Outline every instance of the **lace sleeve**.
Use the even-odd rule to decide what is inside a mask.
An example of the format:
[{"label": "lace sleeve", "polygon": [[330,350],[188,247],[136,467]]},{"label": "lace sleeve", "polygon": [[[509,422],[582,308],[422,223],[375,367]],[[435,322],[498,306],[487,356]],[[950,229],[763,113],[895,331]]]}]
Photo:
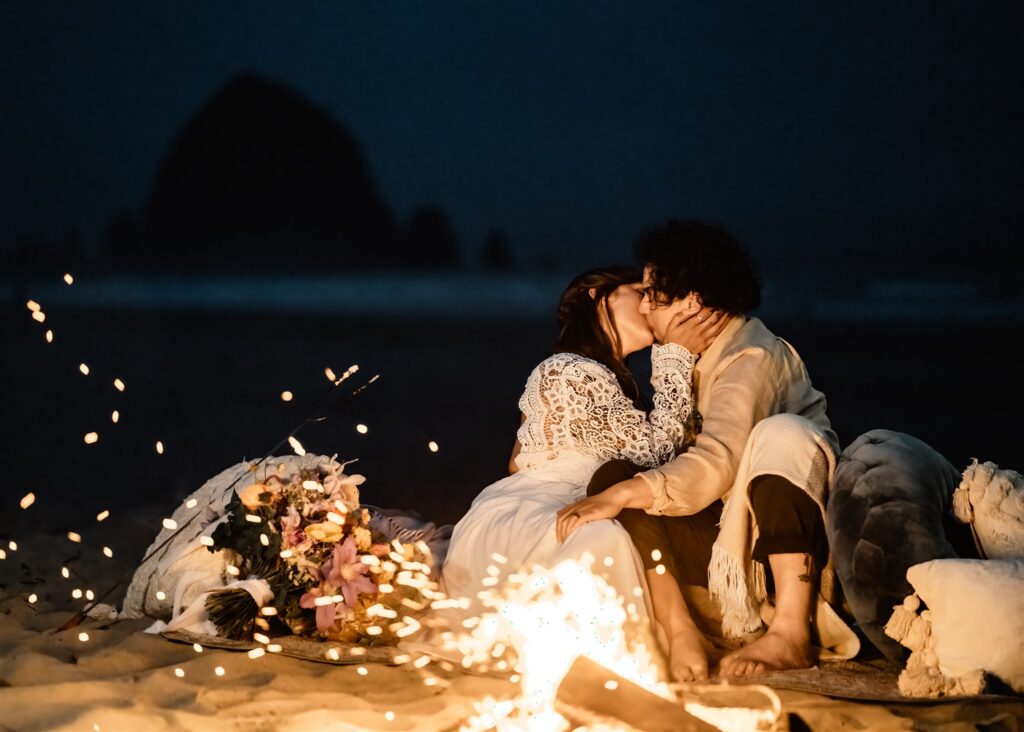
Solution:
[{"label": "lace sleeve", "polygon": [[694,419],[692,376],[695,358],[686,348],[677,344],[670,343],[663,345],[655,344],[652,348],[652,384],[654,388],[654,408],[650,415],[650,421],[672,438],[674,453],[678,453],[694,442],[696,430]]},{"label": "lace sleeve", "polygon": [[548,452],[552,458],[562,451],[570,450],[606,459],[624,458],[644,466],[657,466],[671,459],[686,434],[686,420],[691,411],[689,386],[693,359],[679,346],[655,357],[655,409],[650,419],[625,396],[612,371],[597,362],[572,354],[558,354],[544,361],[534,370],[519,405],[526,417],[518,433],[525,453]]}]

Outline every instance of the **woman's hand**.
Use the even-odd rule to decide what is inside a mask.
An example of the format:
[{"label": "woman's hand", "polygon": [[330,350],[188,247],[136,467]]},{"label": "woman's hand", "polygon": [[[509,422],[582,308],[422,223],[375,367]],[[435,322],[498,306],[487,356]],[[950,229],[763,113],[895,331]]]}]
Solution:
[{"label": "woman's hand", "polygon": [[667,329],[663,341],[665,343],[674,343],[682,346],[695,356],[699,356],[711,345],[724,328],[728,321],[727,315],[723,312],[702,307],[698,312],[690,314],[679,314],[674,316]]},{"label": "woman's hand", "polygon": [[556,535],[559,542],[563,543],[573,531],[586,524],[603,519],[614,519],[626,506],[624,496],[612,487],[597,495],[588,497],[573,504],[567,506],[558,511],[556,518]]}]

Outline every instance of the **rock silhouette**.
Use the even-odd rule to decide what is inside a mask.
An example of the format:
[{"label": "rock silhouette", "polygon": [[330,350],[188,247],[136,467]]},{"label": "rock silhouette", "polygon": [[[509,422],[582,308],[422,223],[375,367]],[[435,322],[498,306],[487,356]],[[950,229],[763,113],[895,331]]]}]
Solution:
[{"label": "rock silhouette", "polygon": [[[328,113],[285,86],[248,72],[234,77],[198,110],[178,135],[160,165],[144,215],[144,237],[137,240],[123,235],[116,237],[118,253],[137,265],[183,270],[208,269],[227,270],[268,269],[277,265],[289,269],[338,269],[399,264],[394,219],[376,189],[357,142]],[[132,240],[139,242],[133,257],[124,251]]]}]

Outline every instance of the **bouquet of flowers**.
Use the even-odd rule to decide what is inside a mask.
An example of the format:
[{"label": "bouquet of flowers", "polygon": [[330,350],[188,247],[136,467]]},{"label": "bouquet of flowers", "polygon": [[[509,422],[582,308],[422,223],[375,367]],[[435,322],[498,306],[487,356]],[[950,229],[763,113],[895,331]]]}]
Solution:
[{"label": "bouquet of flowers", "polygon": [[425,542],[406,543],[388,539],[372,528],[369,509],[361,507],[358,487],[366,480],[360,475],[345,475],[343,464],[323,459],[289,472],[284,466],[234,494],[228,505],[225,517],[206,542],[210,551],[226,551],[231,559],[226,571],[233,577],[265,582],[262,593],[268,600],[260,605],[248,589],[230,586],[207,594],[205,607],[220,636],[247,640],[260,630],[269,631],[274,623],[295,634],[338,641],[394,644],[420,630],[418,618],[434,599],[443,597],[430,578],[434,558]]}]

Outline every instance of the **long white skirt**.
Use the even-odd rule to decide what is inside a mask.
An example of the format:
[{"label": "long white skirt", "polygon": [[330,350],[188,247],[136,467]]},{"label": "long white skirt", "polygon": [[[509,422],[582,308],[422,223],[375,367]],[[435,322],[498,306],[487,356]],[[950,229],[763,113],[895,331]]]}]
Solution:
[{"label": "long white skirt", "polygon": [[[443,589],[452,598],[469,598],[474,603],[465,615],[476,614],[479,610],[476,600],[491,565],[498,566],[504,574],[530,569],[534,565],[550,568],[567,559],[582,561],[587,554],[593,557],[592,571],[605,579],[623,600],[623,607],[634,611],[639,621],[650,621],[649,598],[640,557],[626,530],[616,521],[604,520],[587,524],[573,532],[563,544],[558,541],[555,530],[556,514],[559,509],[586,496],[586,481],[600,463],[589,459],[584,467],[575,459],[572,464],[551,465],[550,469],[531,469],[520,471],[489,486],[480,493],[454,529],[443,570]],[[496,553],[509,560],[502,566],[492,558]]]}]

